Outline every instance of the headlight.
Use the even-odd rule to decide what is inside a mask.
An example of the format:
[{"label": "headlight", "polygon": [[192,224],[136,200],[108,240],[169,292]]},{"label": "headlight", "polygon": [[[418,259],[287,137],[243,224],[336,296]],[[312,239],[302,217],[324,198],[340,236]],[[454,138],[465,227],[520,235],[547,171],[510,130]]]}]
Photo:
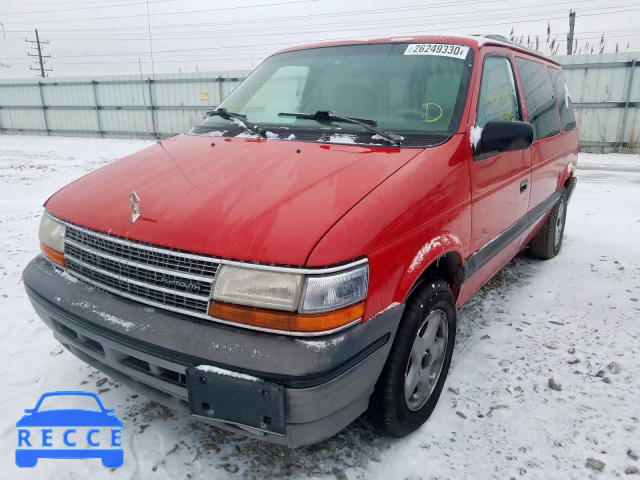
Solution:
[{"label": "headlight", "polygon": [[279,271],[226,264],[222,264],[218,271],[212,293],[212,302],[209,311],[210,315],[216,318],[263,329],[304,334],[324,334],[350,325],[361,319],[364,313],[364,300],[367,296],[369,272],[368,264],[333,273],[319,275]]},{"label": "headlight", "polygon": [[66,266],[63,253],[64,251],[64,238],[66,229],[65,225],[45,212],[42,217],[40,225],[39,234],[40,246],[43,254],[54,263],[63,267]]},{"label": "headlight", "polygon": [[214,300],[244,305],[278,310],[291,311],[296,310],[302,284],[303,276],[299,274],[282,273],[241,267],[225,264],[218,270],[212,296]]}]

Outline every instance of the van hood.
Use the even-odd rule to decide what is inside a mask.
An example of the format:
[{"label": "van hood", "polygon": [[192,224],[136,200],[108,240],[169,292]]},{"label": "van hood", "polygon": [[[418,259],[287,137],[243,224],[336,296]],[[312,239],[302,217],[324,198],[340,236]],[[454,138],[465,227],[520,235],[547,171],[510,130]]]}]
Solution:
[{"label": "van hood", "polygon": [[[242,138],[229,138],[180,135],[117,161],[89,174],[65,187],[47,200],[45,207],[52,215],[80,226],[134,240],[193,252],[240,260],[291,265],[304,265],[314,247],[331,227],[359,201],[394,172],[418,154],[420,149],[385,148]],[[141,216],[132,224],[128,197],[134,190],[139,197]]]}]

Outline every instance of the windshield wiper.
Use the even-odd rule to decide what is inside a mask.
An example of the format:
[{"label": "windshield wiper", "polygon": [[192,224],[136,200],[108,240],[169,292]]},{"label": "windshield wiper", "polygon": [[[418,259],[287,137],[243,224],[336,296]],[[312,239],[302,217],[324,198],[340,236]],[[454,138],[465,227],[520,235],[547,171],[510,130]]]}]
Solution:
[{"label": "windshield wiper", "polygon": [[377,135],[392,145],[400,145],[402,140],[401,136],[384,130],[376,126],[377,122],[373,120],[360,119],[351,117],[347,117],[339,115],[331,111],[319,110],[313,114],[305,113],[290,113],[284,112],[278,113],[278,116],[283,117],[291,117],[314,120],[319,122],[328,121],[338,121],[356,124],[360,126],[368,131]]},{"label": "windshield wiper", "polygon": [[218,108],[214,110],[206,113],[208,117],[214,116],[218,116],[226,120],[228,120],[241,125],[245,130],[245,131],[255,135],[265,136],[265,130],[262,128],[252,123],[247,120],[246,115],[230,112],[225,108]]}]

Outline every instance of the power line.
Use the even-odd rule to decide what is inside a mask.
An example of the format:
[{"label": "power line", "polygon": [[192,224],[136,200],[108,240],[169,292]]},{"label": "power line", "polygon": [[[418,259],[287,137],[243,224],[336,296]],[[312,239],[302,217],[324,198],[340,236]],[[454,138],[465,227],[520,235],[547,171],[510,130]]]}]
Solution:
[{"label": "power line", "polygon": [[[195,58],[183,54],[180,59],[162,59],[160,60],[154,59],[154,63],[185,63],[198,61],[213,62],[220,60],[232,60],[234,59],[249,60],[263,59],[272,54],[271,48],[261,56],[245,56],[236,54],[227,57],[216,55],[216,58],[204,58],[200,56]],[[86,61],[80,62],[56,62],[56,65],[98,65],[121,64],[137,64],[139,61],[115,60],[113,61],[94,61],[90,62]],[[636,34],[621,34],[615,35],[604,32],[605,39],[616,38],[631,38],[640,37],[640,31],[635,30]],[[602,35],[587,37],[577,36],[578,40],[600,39]],[[566,32],[555,35],[559,37],[566,35]],[[151,63],[151,61],[142,61],[142,63]],[[288,44],[292,45],[296,42],[289,42]],[[321,40],[324,41],[331,41],[331,39]]]},{"label": "power line", "polygon": [[[173,53],[199,51],[220,50],[237,48],[270,46],[283,45],[289,45],[309,43],[309,39],[304,41],[294,42],[290,41],[284,42],[263,43],[226,46],[165,50],[159,50],[154,53]],[[563,14],[562,16],[550,17],[546,16],[542,18],[533,20],[530,17],[525,20],[515,20],[477,25],[477,19],[471,20],[466,20],[466,22],[475,22],[474,28],[478,28],[501,25],[509,25],[521,23],[528,23],[534,21],[544,21],[554,19],[566,18]],[[119,53],[85,54],[71,55],[60,55],[56,58],[75,58],[94,57],[147,54],[149,52],[121,52]],[[356,36],[357,37],[314,39],[313,43],[337,40],[352,40],[360,38]],[[417,31],[401,32],[400,35],[417,34],[424,34],[424,29]],[[640,10],[640,8],[630,9],[622,10],[609,13],[622,13]],[[445,30],[451,30],[448,28],[430,29],[431,33]],[[582,16],[602,15],[601,12],[587,14],[582,14]],[[467,28],[467,25],[456,28]]]},{"label": "power line", "polygon": [[[261,4],[230,7],[225,7],[210,9],[197,10],[173,12],[164,12],[152,14],[150,16],[176,15],[185,14],[232,10],[254,8],[276,6],[316,2],[320,0],[291,0],[291,1]],[[39,21],[39,23],[49,23],[72,22],[82,21],[82,22],[98,20],[120,20],[124,18],[133,18],[146,17],[146,14],[137,14],[135,15],[123,15],[107,17],[94,17],[78,19],[65,19],[47,20]],[[33,21],[15,21],[6,23],[10,24],[31,23]]]},{"label": "power line", "polygon": [[[124,52],[120,53],[98,54],[63,55],[57,58],[72,58],[90,56],[111,56],[135,54],[136,55],[148,53],[149,52]],[[286,41],[288,42],[278,42],[246,45],[242,45],[239,47],[251,46],[256,47],[280,45],[289,45],[297,42]],[[272,35],[288,34],[286,35],[296,34],[319,33],[315,31],[307,31],[303,32],[282,32]],[[422,22],[415,24],[407,24],[406,22],[400,25],[392,25],[388,24],[384,26],[391,28],[397,26],[404,27],[418,25],[422,25]],[[190,48],[188,49],[184,49],[163,51],[159,51],[159,53],[171,53],[189,51],[195,50]],[[221,49],[238,48],[238,46],[230,46],[228,47],[211,47],[203,49],[194,49],[197,50],[206,50]],[[351,28],[346,31],[361,30],[368,30],[372,28]],[[529,15],[524,15],[528,17],[526,22],[533,21],[539,19],[531,19]],[[510,21],[502,23],[521,23],[523,22]],[[332,30],[323,29],[320,32],[324,33]],[[494,25],[496,24],[488,24],[484,25],[479,25],[480,27],[485,26]],[[218,37],[204,37],[200,36],[199,38],[220,38]],[[178,40],[190,40],[190,38],[181,38]],[[547,20],[548,16],[540,19],[538,20]],[[445,30],[443,29],[432,29],[432,31]],[[307,40],[296,43],[306,43],[309,41]],[[345,31],[343,30],[333,30],[334,32]],[[225,38],[230,36],[225,34]],[[358,37],[349,37],[353,39]],[[242,35],[245,36],[253,36],[251,35]]]},{"label": "power line", "polygon": [[[177,50],[171,50],[159,51],[156,53],[170,53],[228,49],[250,47],[266,48],[276,45],[291,45],[305,43],[309,43],[309,39],[304,41],[296,42],[289,41],[285,42],[266,43],[250,45],[239,45],[224,47],[217,47]],[[518,21],[510,21],[498,23],[491,23],[482,25],[473,25],[474,28],[478,28],[497,25],[520,23],[525,23],[555,19],[565,18],[565,15],[559,17],[532,19],[530,14],[521,14],[514,17],[521,17],[526,16],[528,20]],[[587,11],[593,11],[595,12],[583,16],[602,15],[608,13],[622,13],[632,11],[637,11],[637,9],[627,9],[614,11],[610,11],[611,8],[622,8],[622,5],[608,6],[608,11],[600,12],[604,7],[595,8]],[[168,63],[184,63],[201,61],[216,62],[216,59],[209,60],[201,58],[187,58],[187,54],[183,54],[184,59],[178,60],[156,60],[157,62]],[[136,54],[149,54],[149,52],[127,52],[123,53],[98,54],[94,55],[73,55],[63,56],[60,58],[71,58],[93,56],[114,56]],[[314,39],[311,41],[315,42],[320,42],[336,40],[349,40],[359,38],[357,37],[339,38]],[[285,32],[274,33],[270,35],[295,34],[311,34],[320,32],[307,30],[307,31],[284,33]],[[428,18],[456,16],[462,14],[477,13],[481,12],[459,12],[461,13],[447,14],[435,16],[432,15]],[[130,62],[83,62],[82,65],[96,65],[112,63],[131,63]],[[235,56],[232,58],[247,60],[262,59],[268,55],[266,52],[263,57],[245,57]],[[161,40],[194,40],[189,37],[182,38],[168,37]],[[638,35],[607,35],[607,38],[626,37],[634,37]],[[424,21],[418,24],[411,24],[403,23],[400,27],[407,27],[420,25],[424,25]],[[487,0],[475,2],[458,2],[458,4],[471,4],[486,3]],[[345,31],[361,30],[372,30],[374,27],[368,28],[352,28]],[[346,30],[331,30],[323,29],[319,31],[323,33],[344,31]],[[495,12],[502,10],[511,10],[514,8],[507,8],[505,9],[496,9],[492,10],[492,17],[495,17]],[[407,35],[415,32],[394,32],[394,35]],[[220,34],[227,31],[234,32],[238,30],[216,30]],[[392,28],[394,25],[386,23],[382,27]],[[200,35],[196,38],[220,38],[222,37],[209,37]],[[346,25],[353,22],[336,23],[336,25]],[[431,31],[449,30],[448,29],[428,29]],[[242,36],[269,36],[267,35],[239,35]],[[424,28],[416,33],[422,34],[425,33]],[[585,37],[580,39],[600,38],[600,36],[596,37]],[[413,9],[430,7],[419,6],[421,7],[409,7]],[[342,12],[334,16],[342,16],[346,12]],[[566,34],[565,33],[553,35],[555,37]],[[396,11],[399,9],[379,9]],[[307,26],[300,26],[300,28],[307,28],[313,25]],[[234,35],[224,35],[225,39]],[[587,0],[583,3],[586,3],[597,0]],[[544,12],[536,12],[537,15],[542,15]],[[470,22],[473,20],[462,20],[462,22]],[[401,17],[393,20],[402,21]],[[362,24],[367,22],[360,21],[356,23]],[[56,61],[56,64],[65,65],[64,63],[60,63]],[[375,20],[370,20],[369,22],[380,22]],[[445,5],[456,5],[453,3],[449,3]],[[502,14],[499,18],[506,18]],[[416,20],[415,16],[409,18]],[[221,61],[224,57],[218,57]],[[72,66],[73,63],[65,63]],[[468,28],[466,26],[457,28]],[[472,21],[477,22],[477,18]],[[270,27],[273,28],[282,28],[280,27]],[[158,3],[150,1],[149,3]],[[196,24],[200,26],[205,24]],[[584,34],[590,32],[581,32]]]},{"label": "power line", "polygon": [[[344,11],[337,13],[316,14],[287,16],[279,17],[269,17],[270,22],[276,21],[324,18],[329,18],[359,15],[371,15],[381,13],[393,13],[428,9],[433,11],[433,7],[442,6],[450,7],[455,6],[464,6],[487,3],[500,3],[509,0],[482,0],[470,1],[447,2],[427,5],[423,4],[410,6],[374,9]],[[204,27],[224,25],[229,25],[253,23],[263,23],[266,19],[261,18],[257,19],[248,19],[210,23],[190,23],[159,25],[156,29],[160,29],[186,27]],[[113,32],[113,30],[145,30],[143,26],[135,27],[114,27],[103,29],[98,28],[81,30],[79,29],[62,29],[50,31],[53,33],[58,32],[72,32],[76,33],[82,31],[94,32],[102,30]],[[596,2],[601,3],[600,0],[577,0],[572,2],[557,2],[541,5],[544,6],[550,5],[559,6],[568,3],[572,4],[579,3],[579,4]],[[26,31],[14,30],[10,33],[23,33]],[[491,13],[505,9],[492,9]],[[467,12],[457,12],[454,14],[469,13]],[[630,4],[626,3],[620,6],[626,6]],[[270,27],[273,28],[282,28],[280,27]]]},{"label": "power line", "polygon": [[[366,23],[375,23],[378,29],[380,25],[380,19],[363,20],[359,19],[357,20],[338,23],[333,22],[327,23],[318,23],[310,25],[297,25],[291,26],[297,28],[303,28],[327,26],[344,26],[354,24],[360,25]],[[454,16],[464,14],[484,13],[487,10],[474,10],[476,11],[455,12],[447,14],[433,15],[429,15],[428,19]],[[170,32],[177,34],[183,33],[192,35],[196,35],[200,38],[220,38],[218,37],[201,37],[202,32],[191,30],[181,32]],[[497,12],[512,10],[521,11],[520,7],[508,7],[501,9],[492,9],[492,15]],[[226,34],[228,32],[239,33],[247,29],[231,29],[229,30],[216,30],[216,33]],[[414,15],[409,17],[403,17],[387,19],[387,21],[417,20]],[[493,0],[483,0],[475,2],[457,2],[464,5],[473,4],[485,3]],[[272,27],[261,27],[261,31],[276,29],[281,31],[283,26],[274,26]],[[557,6],[557,1],[552,3],[542,4],[537,6]],[[534,12],[538,14],[560,12],[560,10],[545,12]],[[584,0],[584,3],[599,2],[601,0]],[[125,37],[121,39],[131,40],[135,40],[139,38]],[[529,14],[518,13],[517,17],[528,16]],[[87,37],[73,37],[73,40],[84,39]],[[354,14],[365,13],[361,11],[353,11]],[[449,6],[455,6],[457,3],[448,3]],[[102,37],[99,40],[104,41],[103,34],[98,34]],[[227,22],[221,22],[217,25],[223,25]],[[181,39],[177,37],[169,37],[172,39]],[[619,7],[625,7],[629,4],[624,4]],[[391,9],[396,13],[399,9]],[[374,11],[366,11],[367,15]],[[383,25],[388,28],[388,22]],[[167,28],[170,26],[157,27],[160,28]],[[419,9],[424,9],[424,6],[420,6]],[[387,9],[382,9],[379,11],[387,11]],[[113,39],[111,40],[120,40],[119,38]],[[141,33],[136,35],[143,35],[142,31]],[[502,2],[507,0],[498,0]],[[189,37],[184,38],[189,39]]]},{"label": "power line", "polygon": [[[87,0],[82,0],[74,2],[42,2],[32,3],[20,2],[20,6],[39,6],[43,5],[47,6],[56,5],[79,5],[92,4],[103,3],[107,0],[96,0],[91,1]],[[108,0],[110,2],[118,2],[125,5],[129,3],[125,0]],[[166,1],[179,1],[177,0],[157,0],[149,3],[158,3]]]},{"label": "power line", "polygon": [[[374,23],[374,26],[352,27],[344,29],[332,29],[320,28],[324,25],[329,26],[333,24],[323,24],[304,26],[303,28],[317,27],[321,30],[289,31],[282,31],[282,27],[271,27],[280,30],[276,33],[243,33],[243,31],[229,30],[216,30],[220,35],[208,36],[210,35],[198,35],[195,37],[161,37],[157,39],[161,41],[174,40],[215,39],[258,37],[306,34],[368,30],[379,29],[379,21],[358,21],[358,25],[369,23]],[[394,19],[400,22],[411,19],[419,23],[407,23],[405,22],[398,24],[385,23],[384,28],[391,28],[423,25],[424,21],[414,16],[409,17]],[[56,38],[56,40],[63,41],[97,41],[104,42],[104,38],[96,39],[88,39],[84,37],[74,37],[70,38]],[[145,40],[145,38],[123,37],[125,38],[112,38],[108,41],[128,41]],[[512,16],[515,18],[530,17],[530,14],[518,14]],[[548,13],[562,12],[559,10],[555,10],[551,12],[539,12],[538,15],[545,15]],[[337,26],[345,26],[354,22],[334,24]],[[439,16],[429,16],[429,19],[441,17]],[[467,13],[482,13],[482,11],[475,12],[464,12]],[[226,32],[235,33],[237,34],[230,34]]]},{"label": "power line", "polygon": [[[11,12],[5,13],[10,16],[13,15],[34,15],[46,13],[53,13],[73,11],[86,10],[109,8],[120,7],[128,7],[132,5],[144,5],[146,2],[129,2],[127,3],[123,3],[111,5],[106,5],[83,7],[74,8],[66,9],[44,10],[40,10],[27,12]],[[172,2],[177,0],[158,0],[150,3],[159,3]],[[48,4],[49,7],[52,4]]]}]

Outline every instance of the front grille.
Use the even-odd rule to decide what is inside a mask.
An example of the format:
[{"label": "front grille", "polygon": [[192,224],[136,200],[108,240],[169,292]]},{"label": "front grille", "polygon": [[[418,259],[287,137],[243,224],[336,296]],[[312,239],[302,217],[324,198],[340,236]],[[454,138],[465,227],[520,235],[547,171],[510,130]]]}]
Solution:
[{"label": "front grille", "polygon": [[218,267],[218,262],[208,258],[157,247],[137,242],[128,241],[118,237],[102,234],[78,227],[70,226],[66,229],[65,242],[72,242],[90,248],[94,251],[125,259],[144,265],[197,275],[201,275],[214,278]]},{"label": "front grille", "polygon": [[122,238],[95,232],[71,225],[67,225],[65,240],[65,256],[68,273],[111,292],[148,304],[190,314],[207,314],[208,305],[211,289],[219,263],[215,259],[131,241]]}]

